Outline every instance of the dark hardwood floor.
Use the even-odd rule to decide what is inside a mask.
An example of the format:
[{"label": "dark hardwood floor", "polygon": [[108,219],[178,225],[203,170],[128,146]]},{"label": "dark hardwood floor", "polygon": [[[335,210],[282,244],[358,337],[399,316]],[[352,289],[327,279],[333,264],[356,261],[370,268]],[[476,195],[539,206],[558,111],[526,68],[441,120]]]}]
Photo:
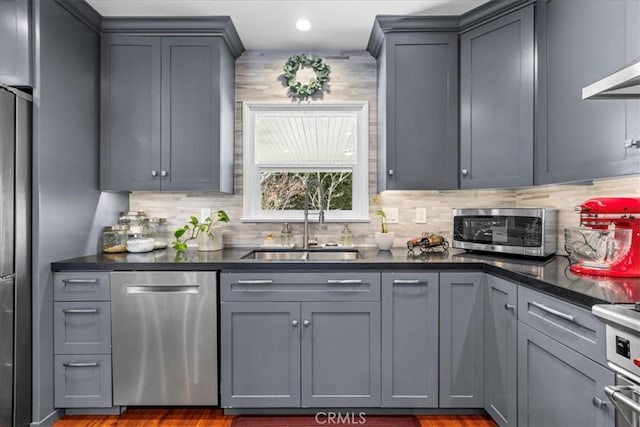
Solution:
[{"label": "dark hardwood floor", "polygon": [[[55,423],[54,427],[136,427],[140,426],[163,427],[231,427],[233,417],[224,415],[220,408],[133,408],[128,410],[120,416],[67,416]],[[439,416],[418,416],[422,427],[495,427],[496,425],[489,417],[477,415],[461,416]]]}]

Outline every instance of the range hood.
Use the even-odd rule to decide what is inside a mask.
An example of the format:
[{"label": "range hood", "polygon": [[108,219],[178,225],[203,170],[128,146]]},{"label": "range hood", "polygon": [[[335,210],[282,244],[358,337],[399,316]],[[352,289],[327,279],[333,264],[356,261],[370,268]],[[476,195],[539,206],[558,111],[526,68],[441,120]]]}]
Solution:
[{"label": "range hood", "polygon": [[593,99],[640,99],[640,60],[598,81],[587,86],[582,89],[582,100]]}]

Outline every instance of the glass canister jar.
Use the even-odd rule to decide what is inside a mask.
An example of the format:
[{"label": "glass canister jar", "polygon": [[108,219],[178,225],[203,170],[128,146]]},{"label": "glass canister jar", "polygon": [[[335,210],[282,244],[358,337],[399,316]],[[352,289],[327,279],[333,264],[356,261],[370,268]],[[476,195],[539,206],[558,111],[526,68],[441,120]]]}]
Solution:
[{"label": "glass canister jar", "polygon": [[102,234],[102,247],[104,253],[121,253],[127,251],[126,244],[128,237],[129,227],[126,225],[114,225],[105,227]]},{"label": "glass canister jar", "polygon": [[141,233],[143,232],[142,228],[147,217],[144,211],[125,211],[120,214],[118,221],[119,224],[129,226],[129,229],[134,233]]},{"label": "glass canister jar", "polygon": [[144,229],[149,231],[151,236],[155,240],[154,249],[162,249],[166,248],[171,238],[166,218],[157,218],[153,217],[148,219],[145,223]]},{"label": "glass canister jar", "polygon": [[126,242],[126,248],[127,252],[135,253],[150,252],[154,250],[154,246],[155,244],[154,239],[147,235],[140,233],[129,233],[128,238]]}]

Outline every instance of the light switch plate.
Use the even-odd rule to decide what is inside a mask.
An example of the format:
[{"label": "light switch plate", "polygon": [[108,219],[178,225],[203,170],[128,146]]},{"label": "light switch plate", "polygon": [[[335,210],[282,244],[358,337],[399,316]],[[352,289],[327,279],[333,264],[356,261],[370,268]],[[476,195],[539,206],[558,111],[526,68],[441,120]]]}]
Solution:
[{"label": "light switch plate", "polygon": [[427,209],[423,207],[418,207],[420,208],[416,208],[416,212],[415,223],[418,224],[426,224],[426,217]]},{"label": "light switch plate", "polygon": [[199,218],[201,222],[205,220],[206,218],[211,217],[212,213],[212,209],[210,208],[201,208],[200,211],[200,218]]},{"label": "light switch plate", "polygon": [[399,219],[398,214],[399,210],[395,207],[387,207],[382,209],[385,213],[387,219],[387,223],[391,224],[395,224],[399,223]]}]

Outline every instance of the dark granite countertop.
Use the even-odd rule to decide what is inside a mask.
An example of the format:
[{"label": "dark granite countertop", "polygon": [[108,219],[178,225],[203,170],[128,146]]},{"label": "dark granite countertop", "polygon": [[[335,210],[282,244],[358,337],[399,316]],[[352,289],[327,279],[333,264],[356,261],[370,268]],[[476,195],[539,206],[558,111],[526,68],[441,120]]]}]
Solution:
[{"label": "dark granite countertop", "polygon": [[482,270],[513,281],[588,308],[597,303],[624,303],[640,301],[640,278],[623,278],[580,276],[573,274],[569,269],[569,263],[566,257],[557,256],[546,260],[523,259],[511,257],[470,253],[454,250],[444,254],[436,252],[413,257],[407,255],[406,249],[396,248],[391,251],[380,251],[370,248],[360,248],[363,259],[348,261],[268,261],[241,259],[251,248],[234,248],[211,252],[187,251],[184,257],[178,257],[174,250],[170,249],[138,254],[97,254],[52,263],[53,271],[72,270],[83,271],[186,270],[257,271],[279,271],[374,270]]}]

